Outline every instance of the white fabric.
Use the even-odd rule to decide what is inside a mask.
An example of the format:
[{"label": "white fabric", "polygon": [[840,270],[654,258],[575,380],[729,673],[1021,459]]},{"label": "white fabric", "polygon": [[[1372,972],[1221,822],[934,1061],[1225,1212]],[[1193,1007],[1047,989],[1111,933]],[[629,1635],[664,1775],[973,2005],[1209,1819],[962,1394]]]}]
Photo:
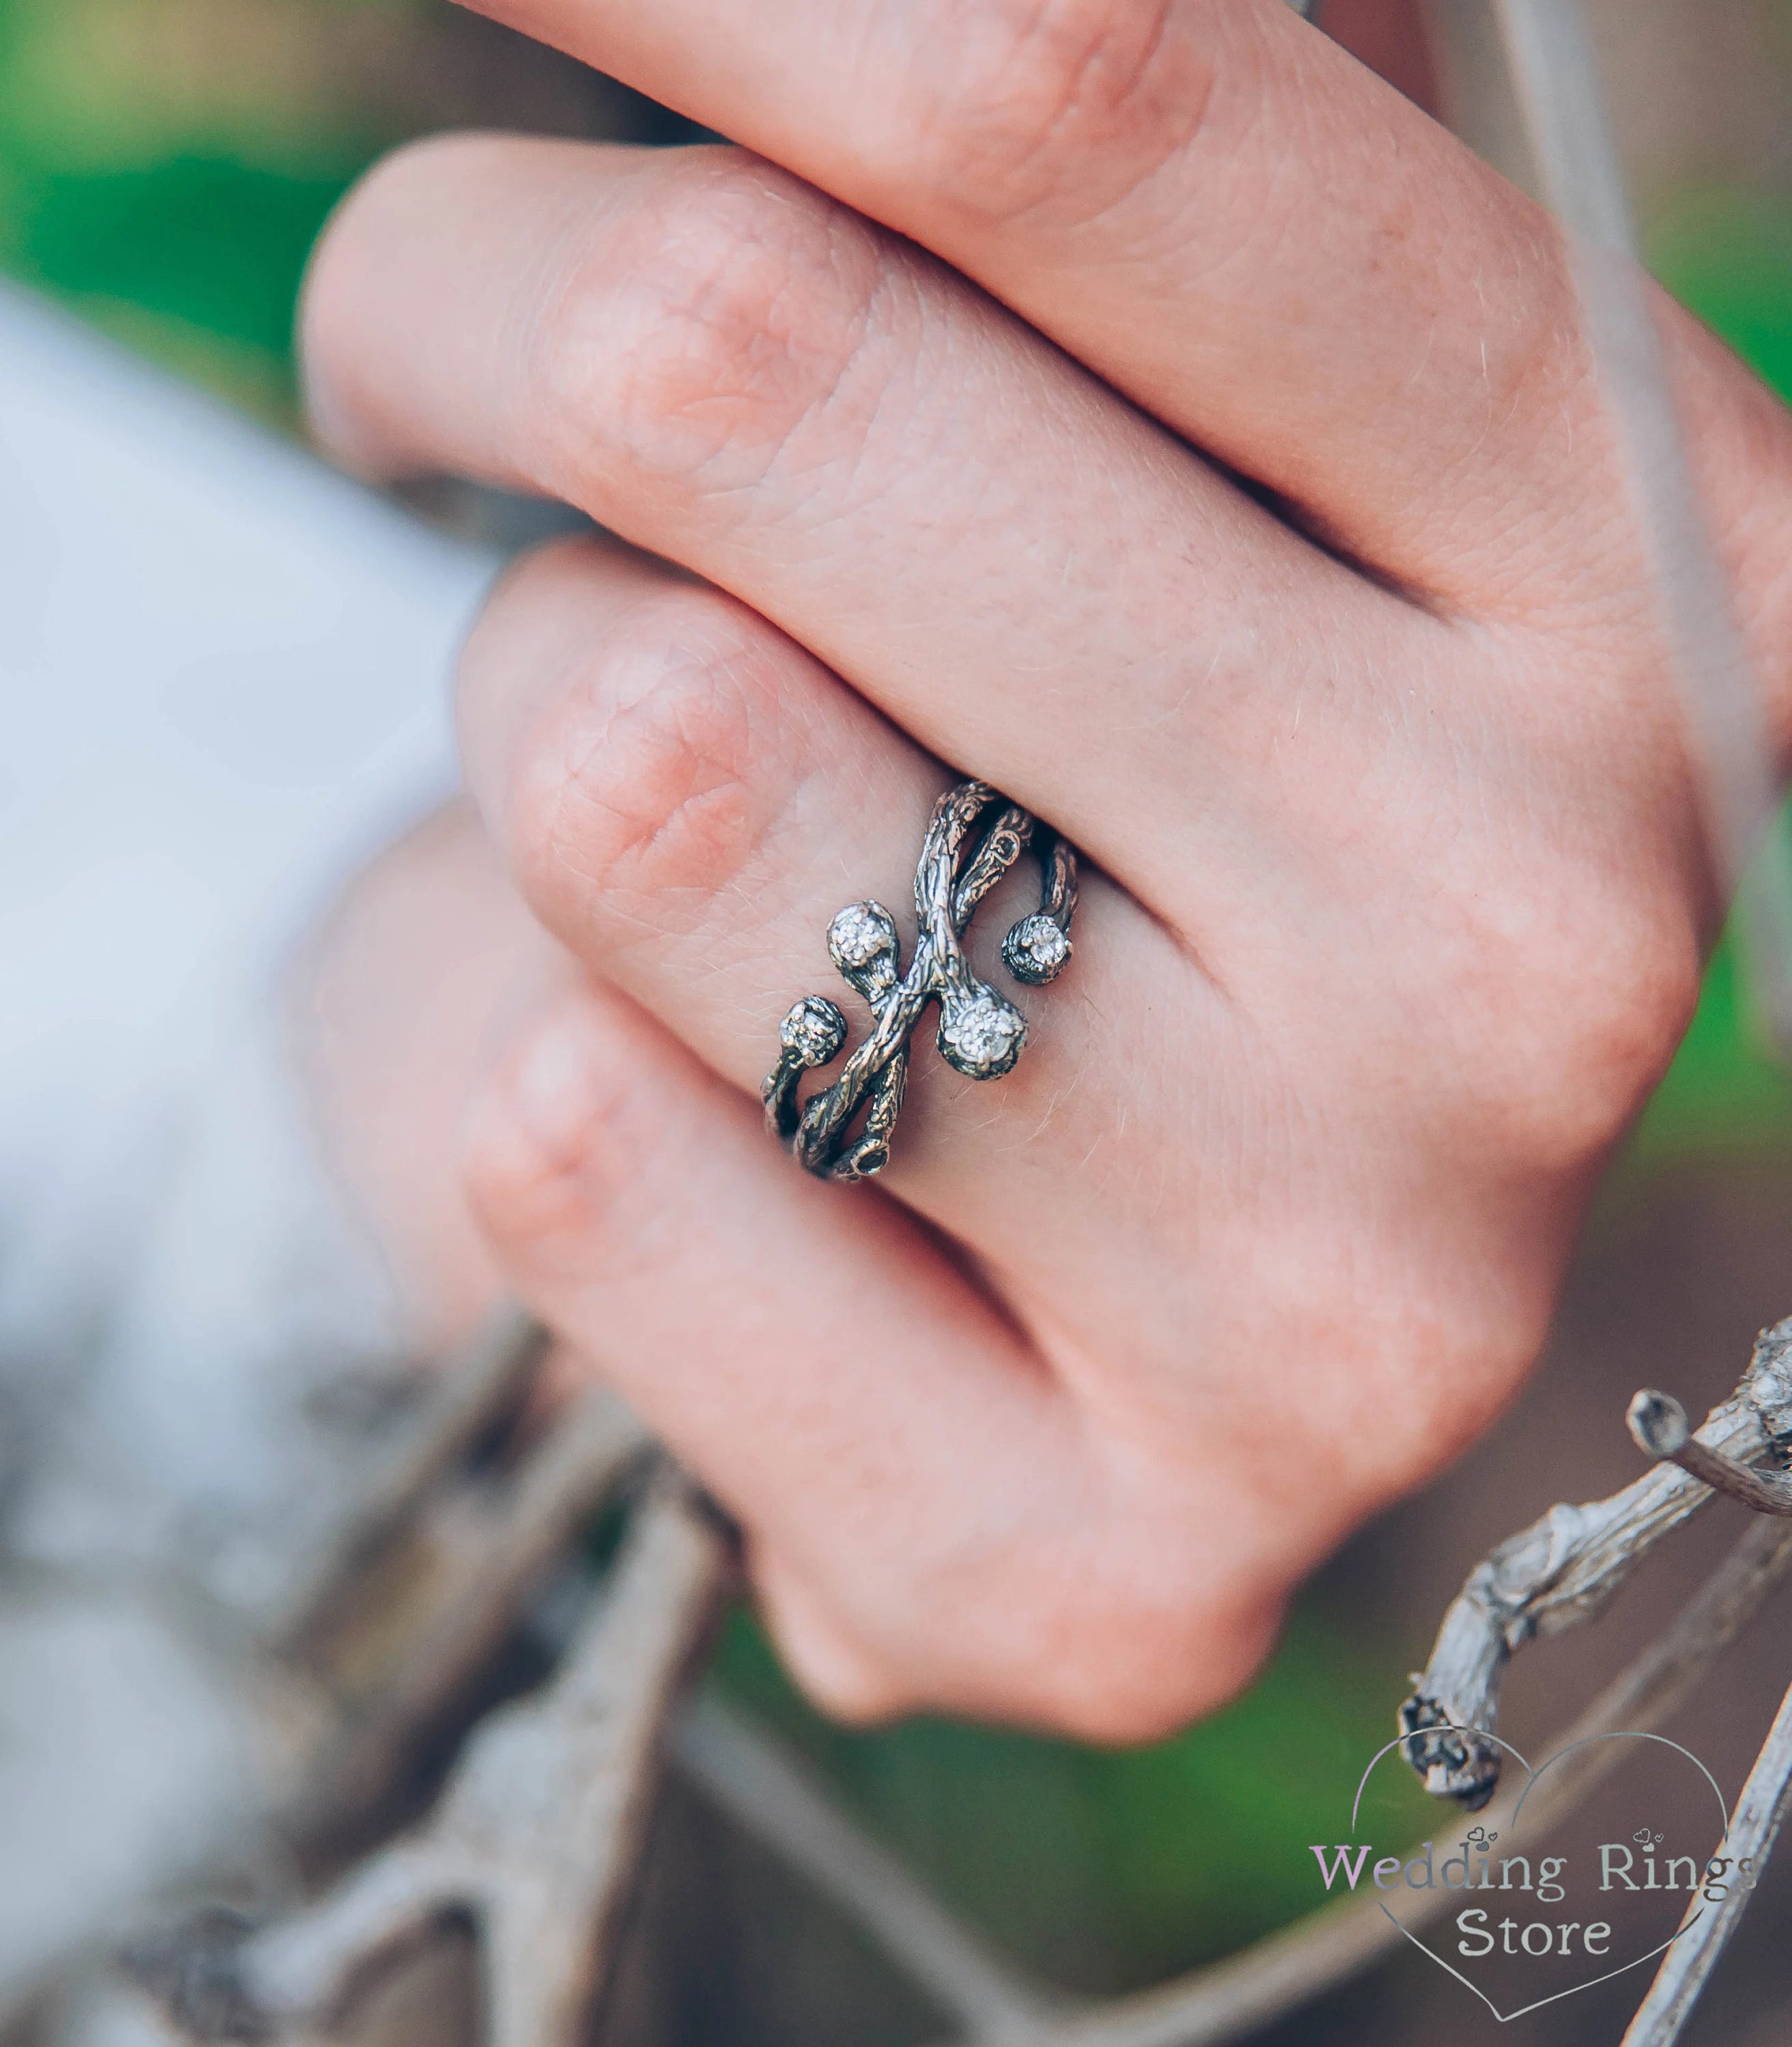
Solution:
[{"label": "white fabric", "polygon": [[145,367],[17,292],[0,286],[0,1377],[91,1345],[148,1232],[182,1127],[302,921],[354,865],[453,787],[447,687],[454,652],[494,567],[486,553],[442,539],[295,449]]},{"label": "white fabric", "polygon": [[377,1387],[391,1332],[384,1274],[350,1229],[317,1161],[273,992],[293,939],[355,866],[454,787],[447,691],[454,652],[494,567],[488,555],[437,538],[385,503],[10,289],[0,286],[0,1546],[40,1568],[0,1581],[0,2011],[65,1952],[95,1940],[126,1902],[254,1848],[269,1762],[251,1689],[239,1689],[220,1609],[197,1631],[187,1623],[196,1583],[253,1626],[279,1603],[379,1435],[328,1413],[332,1376]]}]

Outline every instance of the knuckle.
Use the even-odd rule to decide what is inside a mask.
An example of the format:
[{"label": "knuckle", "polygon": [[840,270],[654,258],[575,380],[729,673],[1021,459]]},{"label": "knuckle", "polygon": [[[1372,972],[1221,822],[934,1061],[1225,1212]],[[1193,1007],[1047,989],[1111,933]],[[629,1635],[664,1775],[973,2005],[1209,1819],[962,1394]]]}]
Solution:
[{"label": "knuckle", "polygon": [[1694,919],[1686,904],[1646,899],[1597,881],[1566,892],[1558,880],[1548,896],[1547,930],[1539,932],[1529,915],[1480,931],[1474,1054],[1483,1076],[1474,1092],[1484,1135],[1505,1157],[1544,1172],[1571,1171],[1596,1161],[1620,1135],[1660,1078],[1695,1008],[1701,976],[1701,946]]},{"label": "knuckle", "polygon": [[1214,1557],[1210,1530],[1193,1524],[1186,1507],[1167,1513],[1120,1506],[1082,1534],[1070,1549],[1015,1558],[965,1650],[987,1656],[991,1644],[1003,1644],[999,1666],[988,1670],[988,1688],[973,1703],[1086,1742],[1122,1747],[1161,1739],[1227,1702],[1250,1681],[1268,1653],[1279,1622],[1282,1595]]},{"label": "knuckle", "polygon": [[1063,1616],[1080,1647],[1034,1666],[1028,1686],[1028,1714],[1074,1739],[1107,1746],[1132,1746],[1162,1740],[1233,1699],[1248,1685],[1264,1662],[1279,1620],[1276,1602],[1229,1600],[1225,1587],[1191,1581],[1187,1569],[1167,1569],[1162,1556],[1140,1558],[1128,1543],[1129,1573],[1099,1602],[1078,1598]]},{"label": "knuckle", "polygon": [[524,1264],[536,1278],[594,1278],[595,1262],[621,1256],[637,1233],[604,1227],[617,1213],[627,1217],[641,1185],[635,1167],[652,1147],[651,1109],[637,1070],[613,1042],[614,1031],[591,996],[580,992],[556,1004],[493,1073],[470,1115],[461,1143],[461,1183],[473,1215],[501,1259]]},{"label": "knuckle", "polygon": [[1363,1280],[1377,1298],[1349,1302],[1342,1318],[1346,1332],[1331,1353],[1351,1387],[1351,1427],[1338,1428],[1336,1403],[1316,1380],[1291,1453],[1297,1468],[1325,1470],[1326,1484],[1302,1499],[1299,1532],[1310,1560],[1316,1561],[1353,1527],[1386,1508],[1450,1464],[1496,1420],[1531,1368],[1546,1339],[1555,1275],[1546,1253],[1522,1259],[1520,1271],[1490,1273],[1468,1245],[1457,1256],[1413,1255],[1411,1246],[1367,1247],[1360,1260]]},{"label": "knuckle", "polygon": [[1117,6],[1112,0],[978,0],[969,9],[954,2],[940,33],[921,40],[930,56],[905,143],[920,176],[954,206],[996,222],[1066,206],[1086,216],[1103,210],[1192,141],[1213,108],[1218,64],[1213,44],[1213,9],[1185,0],[1151,0],[1145,6]]},{"label": "knuckle", "polygon": [[660,937],[699,929],[740,881],[773,825],[784,787],[776,763],[764,760],[753,672],[768,656],[726,602],[691,594],[645,603],[619,623],[581,675],[559,695],[524,745],[506,806],[514,872],[537,914],[575,945],[594,930],[615,945],[633,930]]},{"label": "knuckle", "polygon": [[760,480],[787,444],[839,389],[873,321],[881,260],[875,232],[793,178],[732,151],[702,152],[684,164],[663,168],[623,222],[575,257],[547,304],[535,339],[532,380],[551,444],[543,453],[551,474],[571,462],[574,482],[618,459],[648,477],[733,489]]},{"label": "knuckle", "polygon": [[831,1718],[849,1725],[871,1728],[927,1703],[903,1677],[857,1638],[849,1621],[802,1575],[786,1567],[782,1558],[763,1540],[754,1540],[749,1552],[753,1578],[767,1619],[788,1666],[811,1699]]}]

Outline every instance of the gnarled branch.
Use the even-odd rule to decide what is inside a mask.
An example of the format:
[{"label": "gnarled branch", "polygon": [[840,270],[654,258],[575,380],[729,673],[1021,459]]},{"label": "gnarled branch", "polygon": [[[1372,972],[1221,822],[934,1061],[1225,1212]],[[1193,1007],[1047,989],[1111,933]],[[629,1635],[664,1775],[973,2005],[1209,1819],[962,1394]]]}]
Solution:
[{"label": "gnarled branch", "polygon": [[[1429,1663],[1401,1710],[1401,1727],[1411,1736],[1405,1751],[1431,1793],[1454,1798],[1470,1812],[1485,1805],[1498,1783],[1501,1751],[1463,1729],[1495,1732],[1505,1669],[1511,1656],[1532,1639],[1580,1625],[1599,1612],[1644,1554],[1710,1500],[1713,1488],[1685,1469],[1664,1464],[1608,1499],[1576,1506],[1557,1505],[1535,1524],[1500,1545],[1473,1572],[1446,1613]],[[1782,1452],[1792,1438],[1792,1318],[1761,1333],[1737,1394],[1711,1411],[1695,1441],[1740,1465]]]},{"label": "gnarled branch", "polygon": [[255,1930],[212,1915],[135,1953],[135,1970],[195,2039],[275,2041],[332,2025],[373,1976],[451,1921],[470,1921],[482,1947],[488,2047],[578,2047],[602,1977],[618,1910],[637,1865],[665,1722],[708,1624],[727,1569],[727,1543],[713,1515],[668,1472],[651,1496],[590,1621],[550,1686],[489,1716],[467,1745],[432,1820],[357,1867],[332,1892],[289,1919]]}]

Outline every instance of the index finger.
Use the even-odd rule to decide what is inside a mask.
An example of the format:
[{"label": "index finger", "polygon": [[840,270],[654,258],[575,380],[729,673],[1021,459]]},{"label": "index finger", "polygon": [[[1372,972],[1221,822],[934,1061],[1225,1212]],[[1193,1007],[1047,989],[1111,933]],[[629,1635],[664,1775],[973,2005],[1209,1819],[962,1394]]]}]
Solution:
[{"label": "index finger", "polygon": [[1547,217],[1426,115],[1276,0],[478,0],[478,4],[695,116],[920,242],[977,280],[1163,420],[1287,498],[1322,529],[1399,579],[1472,605],[1492,544],[1508,569],[1515,532],[1551,555],[1600,479],[1587,473],[1588,423],[1597,408],[1558,238]]}]

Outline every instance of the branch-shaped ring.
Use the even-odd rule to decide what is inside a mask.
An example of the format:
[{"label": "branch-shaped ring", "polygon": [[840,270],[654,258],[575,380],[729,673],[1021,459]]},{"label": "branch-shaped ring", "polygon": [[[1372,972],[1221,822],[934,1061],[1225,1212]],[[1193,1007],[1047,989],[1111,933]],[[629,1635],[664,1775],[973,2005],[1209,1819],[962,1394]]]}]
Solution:
[{"label": "branch-shaped ring", "polygon": [[918,934],[911,964],[902,973],[897,927],[890,911],[873,900],[850,904],[834,918],[828,932],[829,952],[846,981],[871,1008],[873,1027],[833,1082],[802,1105],[796,1093],[803,1073],[832,1064],[850,1035],[844,1012],[827,996],[807,996],[791,1008],[780,1025],[781,1056],[761,1089],[769,1126],[806,1169],[820,1177],[849,1181],[867,1178],[884,1168],[907,1083],[910,1039],[930,1002],[940,1004],[938,1046],[946,1062],[972,1079],[994,1079],[1012,1070],[1027,1041],[1027,1021],[1015,1005],[972,972],[962,941],[977,907],[1030,847],[1042,871],[1042,907],[1012,927],[1001,948],[1004,965],[1019,982],[1039,986],[1056,977],[1070,959],[1070,927],[1076,900],[1077,856],[1068,843],[984,783],[970,780],[950,790],[935,806],[914,880]]}]

